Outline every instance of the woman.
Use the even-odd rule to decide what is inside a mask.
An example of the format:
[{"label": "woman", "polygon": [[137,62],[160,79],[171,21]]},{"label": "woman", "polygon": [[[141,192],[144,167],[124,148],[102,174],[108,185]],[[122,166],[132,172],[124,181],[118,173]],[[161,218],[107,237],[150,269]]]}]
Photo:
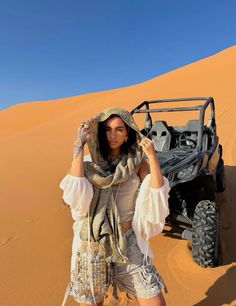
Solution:
[{"label": "woman", "polygon": [[[110,108],[100,113],[96,118],[80,124],[74,146],[73,159],[69,173],[63,178],[60,187],[64,190],[63,201],[70,206],[74,224],[74,236],[71,263],[71,281],[68,285],[62,305],[64,305],[68,294],[72,295],[81,305],[103,305],[104,296],[110,283],[114,286],[113,296],[116,297],[116,290],[118,289],[136,297],[142,306],[164,306],[165,302],[162,292],[165,285],[160,276],[151,262],[152,253],[148,246],[148,239],[162,231],[168,212],[168,195],[169,189],[168,180],[162,176],[152,141],[142,135],[129,112],[120,108]],[[87,142],[90,153],[90,161],[84,161],[84,147]],[[139,184],[140,188],[137,196]]]}]

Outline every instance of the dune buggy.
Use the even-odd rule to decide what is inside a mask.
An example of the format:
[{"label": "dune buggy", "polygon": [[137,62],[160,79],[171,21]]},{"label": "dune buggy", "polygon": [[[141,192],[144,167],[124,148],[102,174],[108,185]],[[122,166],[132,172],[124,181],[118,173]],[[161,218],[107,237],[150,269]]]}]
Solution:
[{"label": "dune buggy", "polygon": [[[195,262],[204,267],[213,267],[218,265],[218,252],[219,230],[218,210],[215,201],[215,192],[221,192],[225,190],[224,169],[224,162],[222,156],[222,146],[220,145],[216,130],[215,112],[214,101],[212,97],[196,97],[192,98],[169,99],[148,101],[143,102],[131,111],[131,115],[144,114],[144,128],[140,131],[148,137],[153,140],[158,159],[163,173],[168,178],[171,187],[169,200],[170,214],[167,220],[167,224],[170,229],[169,234],[191,241],[192,255]],[[163,119],[170,118],[170,111],[175,113],[175,118],[172,113],[172,124]],[[175,125],[177,116],[179,121],[184,118],[184,125]],[[167,117],[166,112],[169,112]]]}]

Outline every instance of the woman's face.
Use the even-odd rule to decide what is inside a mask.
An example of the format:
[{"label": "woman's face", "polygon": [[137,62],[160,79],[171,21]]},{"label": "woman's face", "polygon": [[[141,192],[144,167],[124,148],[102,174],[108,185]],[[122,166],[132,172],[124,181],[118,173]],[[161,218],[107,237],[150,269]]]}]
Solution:
[{"label": "woman's face", "polygon": [[124,142],[128,134],[128,131],[125,124],[120,117],[116,116],[117,117],[113,117],[107,120],[105,124],[105,131],[108,144],[110,149],[112,150],[116,150],[120,148],[120,147]]}]

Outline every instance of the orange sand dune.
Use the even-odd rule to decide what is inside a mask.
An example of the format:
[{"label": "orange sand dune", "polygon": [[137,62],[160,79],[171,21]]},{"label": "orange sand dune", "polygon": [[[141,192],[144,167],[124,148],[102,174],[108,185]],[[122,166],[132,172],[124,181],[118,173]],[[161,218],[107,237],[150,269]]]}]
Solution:
[{"label": "orange sand dune", "polygon": [[[214,55],[147,81],[132,86],[74,97],[55,100],[19,104],[0,111],[0,132],[1,156],[0,160],[1,212],[0,251],[1,255],[0,306],[59,306],[69,279],[69,270],[72,234],[72,220],[68,208],[62,205],[59,183],[69,167],[71,160],[72,145],[77,127],[81,121],[95,115],[105,107],[114,105],[123,107],[129,110],[145,99],[197,96],[211,96],[215,97],[218,133],[224,149],[224,158],[226,166],[226,178],[227,190],[216,198],[220,208],[221,248],[222,266],[212,269],[204,269],[193,263],[186,241],[174,239],[162,234],[152,240],[151,244],[155,252],[155,263],[166,281],[169,291],[166,296],[167,306],[187,306],[194,305],[203,306],[236,305],[236,247],[235,243],[236,227],[235,183],[236,179],[236,118],[235,113],[236,109],[234,89],[236,82],[236,45]],[[119,305],[138,305],[133,301],[129,301],[121,294]],[[70,297],[67,306],[77,305]],[[110,294],[106,300],[106,305],[110,305]]]}]

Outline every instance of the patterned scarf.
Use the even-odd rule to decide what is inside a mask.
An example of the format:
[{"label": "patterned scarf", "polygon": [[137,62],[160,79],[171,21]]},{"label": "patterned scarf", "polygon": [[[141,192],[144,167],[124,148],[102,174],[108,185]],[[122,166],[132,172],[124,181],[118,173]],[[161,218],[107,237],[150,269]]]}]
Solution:
[{"label": "patterned scarf", "polygon": [[[143,137],[129,112],[120,108],[110,108],[105,110],[96,117],[97,121],[92,127],[88,144],[92,162],[85,162],[85,175],[92,184],[94,191],[94,195],[90,205],[89,214],[81,219],[80,236],[81,240],[94,242],[98,242],[102,245],[105,252],[105,258],[109,259],[113,262],[125,262],[127,258],[126,255],[126,249],[122,230],[120,224],[120,217],[112,191],[111,186],[122,183],[128,180],[142,160],[142,151],[138,143],[141,139]],[[128,154],[124,154],[118,159],[113,162],[114,170],[112,172],[108,160],[104,160],[99,152],[98,135],[98,124],[108,119],[112,115],[118,115],[128,126],[136,131],[136,141],[132,148]]]}]

